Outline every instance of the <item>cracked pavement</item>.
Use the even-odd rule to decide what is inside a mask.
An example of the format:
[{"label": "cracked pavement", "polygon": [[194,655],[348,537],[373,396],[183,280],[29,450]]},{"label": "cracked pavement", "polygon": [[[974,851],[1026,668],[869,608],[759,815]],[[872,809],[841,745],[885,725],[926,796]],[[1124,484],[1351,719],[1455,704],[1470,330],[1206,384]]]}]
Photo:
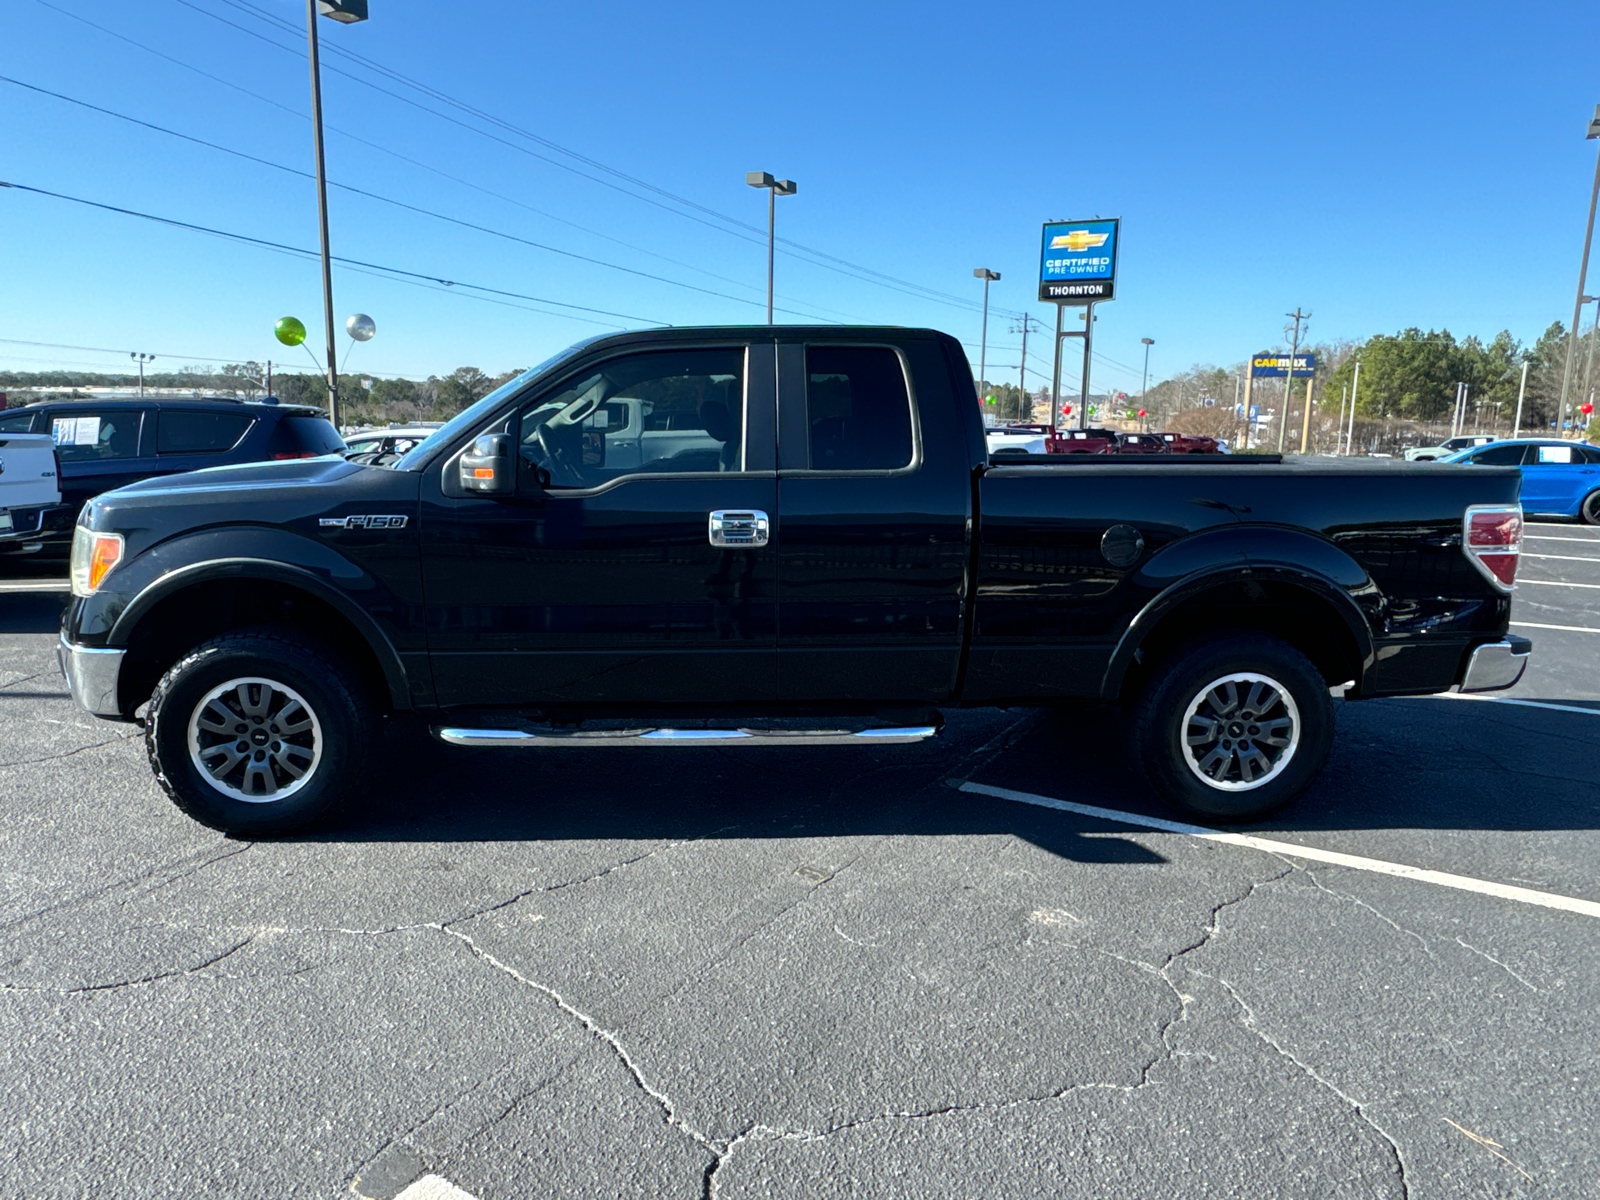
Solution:
[{"label": "cracked pavement", "polygon": [[[539,1197],[1107,1196],[1504,1197],[1584,1194],[1597,1178],[1594,998],[1600,994],[1600,921],[1487,897],[957,792],[961,778],[1163,816],[1116,759],[1116,714],[954,713],[939,744],[892,749],[509,752],[449,750],[402,724],[385,733],[391,764],[337,823],[284,842],[234,842],[183,819],[152,783],[137,732],[77,714],[54,673],[49,596],[0,597],[0,1129],[0,1195],[391,1198],[422,1173],[438,1173],[481,1200]],[[1443,699],[1341,705],[1334,761],[1302,803],[1256,828],[1272,838],[1600,899],[1600,718]],[[1562,655],[1539,661],[1519,696],[1584,704],[1590,677]]]}]

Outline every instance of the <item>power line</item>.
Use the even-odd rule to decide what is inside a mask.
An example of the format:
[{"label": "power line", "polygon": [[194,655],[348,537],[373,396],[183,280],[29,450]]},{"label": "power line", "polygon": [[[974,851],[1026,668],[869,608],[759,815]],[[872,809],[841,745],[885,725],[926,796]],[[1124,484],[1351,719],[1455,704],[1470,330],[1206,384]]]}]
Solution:
[{"label": "power line", "polygon": [[[630,184],[727,223],[735,229],[724,228],[585,172],[517,145],[331,65],[327,69],[424,112],[631,197],[758,245],[766,231],[759,227],[682,196],[592,158],[475,107],[368,58],[339,47],[330,47],[330,52],[447,105]],[[819,260],[814,265],[929,300],[977,311],[978,302],[894,276],[785,238],[777,238],[778,243]],[[299,58],[306,57],[298,48],[281,44],[186,0],[176,2]],[[298,35],[298,28],[244,0],[235,0],[236,6],[277,29]],[[1021,315],[1006,310],[1006,315]]]},{"label": "power line", "polygon": [[[329,186],[439,220],[570,258],[739,303],[760,306],[761,301],[743,298],[548,245],[510,233],[434,211],[361,188],[329,180]],[[306,179],[315,179],[312,173],[196,137],[1,74],[0,80],[74,105],[215,151]],[[789,309],[783,311],[828,323],[825,318]]]},{"label": "power line", "polygon": [[[0,179],[0,187],[28,192],[229,240],[305,257],[320,257],[319,252],[108,204]],[[463,287],[497,296],[509,297],[584,312],[661,325],[669,323],[633,314],[627,314],[489,287],[340,256],[333,256],[335,261],[352,266],[423,281],[449,288]]]},{"label": "power line", "polygon": [[[481,186],[336,126],[329,124],[324,127],[364,146],[462,185],[513,204],[532,212],[642,253],[741,287],[751,286],[696,266],[630,243]],[[307,121],[310,117],[292,107],[192,65],[45,0],[35,0],[40,4],[109,36],[214,82],[219,83],[246,96]],[[784,309],[796,315],[812,316],[796,310]],[[504,143],[514,149],[522,149],[509,143]],[[826,322],[826,318],[813,318]]]}]

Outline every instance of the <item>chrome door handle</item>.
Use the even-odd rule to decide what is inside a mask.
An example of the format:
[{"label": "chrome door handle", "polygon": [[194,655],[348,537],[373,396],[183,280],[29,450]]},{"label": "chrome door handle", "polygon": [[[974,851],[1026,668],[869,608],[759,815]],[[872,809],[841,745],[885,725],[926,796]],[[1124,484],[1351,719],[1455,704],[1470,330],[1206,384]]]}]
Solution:
[{"label": "chrome door handle", "polygon": [[769,544],[769,520],[766,512],[758,510],[715,510],[709,513],[708,540],[712,546],[731,548],[757,548]]}]

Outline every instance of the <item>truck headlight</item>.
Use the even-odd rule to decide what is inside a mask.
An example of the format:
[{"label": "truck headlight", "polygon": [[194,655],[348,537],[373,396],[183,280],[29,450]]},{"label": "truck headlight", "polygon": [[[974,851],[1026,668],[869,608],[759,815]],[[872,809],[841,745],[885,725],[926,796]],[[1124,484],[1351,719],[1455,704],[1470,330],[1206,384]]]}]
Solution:
[{"label": "truck headlight", "polygon": [[81,525],[75,529],[70,558],[70,572],[72,592],[77,597],[86,598],[95,594],[104,579],[120,562],[124,551],[124,538],[121,534],[96,532]]}]

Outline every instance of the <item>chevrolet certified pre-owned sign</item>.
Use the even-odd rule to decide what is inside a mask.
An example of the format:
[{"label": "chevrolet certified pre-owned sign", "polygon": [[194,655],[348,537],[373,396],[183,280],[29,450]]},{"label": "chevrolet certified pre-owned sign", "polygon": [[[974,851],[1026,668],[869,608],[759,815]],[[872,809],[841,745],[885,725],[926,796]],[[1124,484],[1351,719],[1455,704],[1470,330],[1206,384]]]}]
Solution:
[{"label": "chevrolet certified pre-owned sign", "polygon": [[[1250,364],[1250,374],[1252,378],[1282,378],[1291,374],[1290,355],[1268,352],[1263,352],[1252,356]],[[1296,377],[1307,377],[1313,374],[1315,367],[1315,355],[1310,353],[1293,355],[1292,373]]]},{"label": "chevrolet certified pre-owned sign", "polygon": [[1039,295],[1040,300],[1064,304],[1109,300],[1114,296],[1119,219],[1097,219],[1086,221],[1044,224]]}]

